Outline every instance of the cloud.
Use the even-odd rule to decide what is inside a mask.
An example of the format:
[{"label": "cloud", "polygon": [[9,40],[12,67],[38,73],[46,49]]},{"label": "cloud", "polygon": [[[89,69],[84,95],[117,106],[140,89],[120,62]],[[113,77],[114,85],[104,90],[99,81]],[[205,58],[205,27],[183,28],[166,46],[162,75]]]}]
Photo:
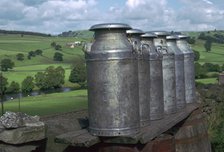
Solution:
[{"label": "cloud", "polygon": [[[75,28],[77,24],[83,26],[78,28],[87,28],[92,24],[88,25],[80,24],[77,22],[87,22],[93,18],[97,18],[98,11],[94,8],[97,2],[94,0],[49,0],[45,1],[39,0],[41,1],[36,2],[36,0],[17,0],[13,1],[3,0],[0,3],[1,6],[4,6],[0,13],[0,24],[0,28],[4,28],[12,30],[14,29],[29,30],[34,30],[42,32],[52,33],[56,33],[61,32],[66,30],[67,25],[71,26],[72,23]],[[9,26],[8,27],[2,24],[1,23],[4,19]]]},{"label": "cloud", "polygon": [[[133,28],[139,28],[145,30],[187,30],[208,30],[216,28],[224,29],[224,6],[222,0],[172,0],[173,4],[168,0],[127,0],[123,3],[114,2],[108,9],[99,9],[103,2],[98,0],[16,0],[12,1],[6,0],[1,0],[0,3],[1,8],[0,15],[0,29],[21,30],[29,30],[48,33],[59,33],[65,31],[72,30],[87,29],[92,25],[97,23],[114,22],[122,22],[130,24]],[[178,7],[174,5],[178,2]]]},{"label": "cloud", "polygon": [[214,3],[208,0],[203,0],[205,3],[213,5],[212,4]]},{"label": "cloud", "polygon": [[[208,28],[209,27],[213,26],[214,27],[218,25],[216,24],[224,19],[224,9],[220,9],[215,5],[211,2],[207,0],[197,1],[198,2],[191,0],[185,0],[184,3],[185,4],[181,11],[179,13],[178,18],[179,20],[184,19],[189,19],[191,23],[194,25],[206,24]],[[224,27],[224,24],[223,25]]]}]

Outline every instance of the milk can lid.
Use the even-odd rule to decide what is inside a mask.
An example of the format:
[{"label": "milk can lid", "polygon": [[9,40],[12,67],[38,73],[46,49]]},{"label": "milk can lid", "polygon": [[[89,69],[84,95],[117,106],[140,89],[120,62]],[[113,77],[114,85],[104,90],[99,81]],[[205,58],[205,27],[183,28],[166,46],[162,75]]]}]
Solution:
[{"label": "milk can lid", "polygon": [[170,35],[170,33],[166,31],[152,31],[152,33],[156,34],[158,36],[166,36]]},{"label": "milk can lid", "polygon": [[156,38],[157,36],[157,35],[151,32],[146,32],[145,34],[141,35],[141,37],[146,38]]},{"label": "milk can lid", "polygon": [[177,35],[179,39],[186,39],[190,36],[184,35],[180,34],[182,35]]},{"label": "milk can lid", "polygon": [[129,29],[131,30],[127,30],[126,33],[129,34],[144,34],[144,32],[142,30],[138,29]]},{"label": "milk can lid", "polygon": [[179,37],[175,35],[170,35],[165,37],[167,38],[165,39],[170,40],[175,40],[179,39]]},{"label": "milk can lid", "polygon": [[103,24],[98,24],[91,26],[89,30],[92,31],[102,29],[126,29],[127,30],[132,28],[127,24],[119,23],[105,23]]}]

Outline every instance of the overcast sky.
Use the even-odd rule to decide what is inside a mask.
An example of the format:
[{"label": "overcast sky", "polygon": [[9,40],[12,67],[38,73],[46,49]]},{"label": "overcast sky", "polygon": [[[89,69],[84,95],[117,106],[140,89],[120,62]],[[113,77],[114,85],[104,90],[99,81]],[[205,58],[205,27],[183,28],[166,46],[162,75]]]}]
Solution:
[{"label": "overcast sky", "polygon": [[162,30],[185,31],[198,30],[196,31],[207,30],[212,30],[217,29],[224,30],[224,0],[0,0],[0,29],[33,31],[46,33],[57,34],[64,31],[75,30],[89,29],[90,26],[94,24],[110,22],[119,22],[128,24],[134,28],[138,28],[146,31],[153,30]]}]

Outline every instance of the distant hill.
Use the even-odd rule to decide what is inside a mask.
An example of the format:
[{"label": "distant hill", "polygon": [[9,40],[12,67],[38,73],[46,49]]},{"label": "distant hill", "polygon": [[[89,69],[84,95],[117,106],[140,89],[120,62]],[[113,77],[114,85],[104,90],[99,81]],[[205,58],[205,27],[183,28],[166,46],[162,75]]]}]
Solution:
[{"label": "distant hill", "polygon": [[224,31],[222,30],[215,30],[213,31],[204,31],[192,32],[194,31],[190,32],[186,32],[189,36],[197,38],[197,39],[206,40],[210,38],[214,43],[224,43]]},{"label": "distant hill", "polygon": [[36,32],[26,31],[17,31],[11,30],[13,31],[9,30],[1,30],[0,28],[0,34],[21,34],[21,38],[23,35],[29,35],[38,36],[49,37],[52,35],[50,34],[40,33]]},{"label": "distant hill", "polygon": [[92,39],[93,37],[94,32],[93,32],[86,30],[82,30],[78,31],[71,31],[63,32],[57,36],[66,37],[75,37],[85,39]]}]

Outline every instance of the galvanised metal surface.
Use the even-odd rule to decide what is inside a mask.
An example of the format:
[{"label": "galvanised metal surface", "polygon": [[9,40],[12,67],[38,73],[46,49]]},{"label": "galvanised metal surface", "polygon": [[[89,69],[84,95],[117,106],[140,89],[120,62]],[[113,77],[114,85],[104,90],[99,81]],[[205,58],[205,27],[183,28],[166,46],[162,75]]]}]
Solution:
[{"label": "galvanised metal surface", "polygon": [[163,68],[163,83],[164,101],[164,112],[167,114],[175,113],[177,109],[176,108],[176,92],[175,73],[175,59],[174,52],[171,50],[167,48],[166,37],[169,33],[164,31],[161,31],[157,32],[152,32],[158,36],[158,37],[154,39],[154,44],[159,51],[163,54],[163,62],[162,60]]},{"label": "galvanised metal surface", "polygon": [[171,35],[171,36],[166,36],[167,42],[168,49],[175,53],[175,66],[176,84],[176,100],[177,110],[179,110],[185,108],[186,104],[185,95],[185,89],[184,72],[184,55],[181,51],[177,46],[176,41],[178,38],[177,36]]},{"label": "galvanised metal surface", "polygon": [[185,85],[185,93],[186,103],[192,103],[196,102],[195,97],[196,96],[195,93],[195,75],[194,58],[194,54],[192,50],[186,40],[187,38],[187,36],[185,35],[178,35],[179,39],[177,41],[177,45],[179,48],[184,54],[184,67]]},{"label": "galvanised metal surface", "polygon": [[85,54],[87,66],[88,97],[89,123],[89,132],[94,135],[101,136],[120,136],[138,133],[140,129],[139,112],[138,80],[138,63],[137,56],[128,40],[126,36],[126,30],[131,28],[126,24],[111,23],[109,24],[103,24],[95,25],[90,28],[91,31],[95,31],[95,40],[91,47],[91,51]]},{"label": "galvanised metal surface", "polygon": [[138,54],[138,76],[139,94],[139,102],[140,120],[140,125],[141,127],[148,126],[150,123],[150,112],[149,93],[149,77],[150,79],[149,70],[149,64],[148,60],[149,56],[149,52],[141,49],[140,35],[143,34],[143,31],[136,29],[126,30],[127,36],[128,38],[131,43]]},{"label": "galvanised metal surface", "polygon": [[159,52],[157,52],[156,48],[153,43],[155,37],[158,37],[154,34],[150,33],[146,33],[143,35],[141,35],[141,41],[143,49],[149,51],[149,57],[148,61],[149,63],[150,77],[149,75],[150,81],[149,83],[150,87],[150,94],[149,92],[150,98],[149,97],[150,105],[150,118],[151,120],[155,120],[162,119],[164,116],[163,88],[163,76],[162,71],[163,73],[162,66],[162,54]]}]

